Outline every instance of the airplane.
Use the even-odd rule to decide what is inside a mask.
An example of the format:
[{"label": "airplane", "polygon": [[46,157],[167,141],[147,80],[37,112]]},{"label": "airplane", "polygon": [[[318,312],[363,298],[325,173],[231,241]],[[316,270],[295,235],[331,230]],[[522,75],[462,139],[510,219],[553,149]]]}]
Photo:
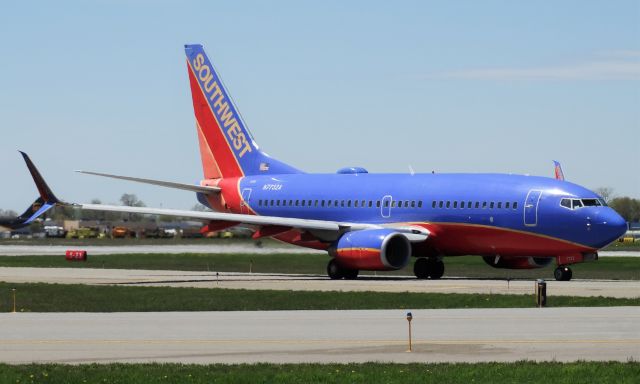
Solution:
[{"label": "airplane", "polygon": [[185,45],[186,61],[204,178],[196,185],[94,172],[77,171],[82,173],[185,190],[195,193],[198,201],[213,210],[209,212],[109,205],[67,203],[55,197],[28,156],[23,154],[45,206],[68,205],[84,210],[121,212],[180,217],[204,221],[203,232],[220,230],[240,224],[254,228],[253,239],[269,237],[294,245],[328,251],[327,275],[332,279],[356,279],[361,270],[397,270],[405,267],[414,258],[413,272],[418,279],[440,279],[444,273],[444,257],[476,254],[494,268],[527,269],[544,267],[556,261],[554,275],[557,280],[566,281],[572,278],[571,264],[597,260],[599,249],[614,241],[626,231],[626,223],[600,196],[584,187],[564,180],[560,165],[556,164],[556,178],[494,173],[484,174],[455,173],[401,174],[374,174],[360,167],[346,167],[330,174],[310,174],[271,157],[260,148],[247,128],[202,45]]},{"label": "airplane", "polygon": [[[39,212],[40,208],[42,207],[44,202],[42,198],[38,197],[25,211],[24,213],[16,217],[0,217],[0,228],[13,230],[22,228],[28,226],[32,221],[44,212]],[[38,214],[37,216],[33,217],[37,212]]]}]

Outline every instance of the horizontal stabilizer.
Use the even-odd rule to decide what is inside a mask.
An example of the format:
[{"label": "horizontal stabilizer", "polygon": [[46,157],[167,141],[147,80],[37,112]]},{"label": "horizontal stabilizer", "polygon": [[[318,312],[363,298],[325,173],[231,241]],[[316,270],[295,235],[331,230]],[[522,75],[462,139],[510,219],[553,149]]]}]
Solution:
[{"label": "horizontal stabilizer", "polygon": [[203,186],[181,183],[171,182],[149,179],[116,175],[94,172],[78,170],[75,172],[86,174],[130,181],[159,186],[176,189],[178,189],[207,194],[218,193],[220,192],[221,188],[209,186]]}]

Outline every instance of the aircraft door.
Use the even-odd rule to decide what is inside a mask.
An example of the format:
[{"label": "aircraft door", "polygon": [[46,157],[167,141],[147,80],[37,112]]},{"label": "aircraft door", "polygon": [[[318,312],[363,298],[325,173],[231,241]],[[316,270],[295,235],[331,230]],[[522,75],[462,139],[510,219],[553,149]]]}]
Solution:
[{"label": "aircraft door", "polygon": [[537,212],[538,214],[538,206],[539,202],[542,192],[541,190],[530,190],[525,201],[524,210],[524,222],[525,226],[536,226],[538,219]]},{"label": "aircraft door", "polygon": [[250,198],[252,190],[251,188],[244,188],[242,191],[242,198],[240,204],[240,213],[243,214],[247,214],[249,213],[250,203]]},{"label": "aircraft door", "polygon": [[391,215],[391,208],[392,196],[390,195],[386,195],[382,198],[381,205],[381,216],[384,218],[389,218]]}]

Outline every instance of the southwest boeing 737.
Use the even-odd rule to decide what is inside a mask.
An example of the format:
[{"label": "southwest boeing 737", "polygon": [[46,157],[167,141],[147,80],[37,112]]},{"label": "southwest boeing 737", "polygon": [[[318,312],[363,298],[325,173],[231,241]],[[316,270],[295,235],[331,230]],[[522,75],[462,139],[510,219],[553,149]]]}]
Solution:
[{"label": "southwest boeing 737", "polygon": [[180,217],[203,220],[203,232],[215,231],[241,224],[255,228],[254,238],[271,237],[294,245],[327,251],[330,256],[326,272],[331,279],[355,279],[361,270],[395,270],[403,268],[414,258],[413,270],[418,279],[439,279],[444,273],[444,258],[448,256],[477,255],[494,268],[528,269],[544,267],[556,261],[556,280],[570,280],[573,275],[568,265],[597,259],[597,251],[622,235],[626,229],[626,222],[595,193],[581,186],[565,181],[560,166],[556,163],[556,178],[502,174],[372,174],[360,167],[348,167],[331,174],[308,174],[264,153],[247,129],[221,80],[201,45],[185,45],[186,60],[204,177],[198,185],[185,184],[92,172],[86,173],[196,192],[198,201],[214,211],[210,212],[88,204],[67,203],[56,198],[28,156],[23,155],[40,193],[37,209],[14,224],[26,225],[55,205],[70,205],[85,210],[122,212]]}]

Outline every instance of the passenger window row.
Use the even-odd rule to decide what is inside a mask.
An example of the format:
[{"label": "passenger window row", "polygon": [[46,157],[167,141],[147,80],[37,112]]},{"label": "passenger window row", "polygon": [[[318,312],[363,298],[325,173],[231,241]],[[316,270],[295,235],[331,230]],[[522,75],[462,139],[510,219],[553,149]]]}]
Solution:
[{"label": "passenger window row", "polygon": [[473,202],[471,201],[455,201],[434,200],[432,203],[432,208],[459,209],[512,209],[514,210],[518,208],[518,202],[499,202],[489,201],[491,202],[483,201],[482,202],[478,201]]},{"label": "passenger window row", "polygon": [[[258,206],[263,207],[269,206],[298,207],[315,207],[366,208],[370,208],[374,207],[374,200],[321,200],[291,199],[274,199],[268,200],[258,199]],[[375,202],[375,207],[380,208],[383,204],[384,207],[401,208],[422,208],[422,201],[408,200],[384,200],[384,204],[380,199]]]}]

